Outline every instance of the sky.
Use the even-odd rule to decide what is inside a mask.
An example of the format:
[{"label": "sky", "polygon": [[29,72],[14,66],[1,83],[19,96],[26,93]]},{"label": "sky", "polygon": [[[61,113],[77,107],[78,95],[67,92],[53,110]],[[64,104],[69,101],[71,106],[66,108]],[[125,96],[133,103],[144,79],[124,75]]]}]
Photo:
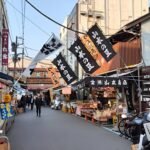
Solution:
[{"label": "sky", "polygon": [[[49,38],[52,32],[53,33],[54,33],[59,37],[60,26],[59,26],[43,17],[37,12],[27,3],[25,3],[25,17],[26,15],[25,22],[24,39],[25,47],[29,47],[35,50],[26,49],[25,51],[25,55],[27,55],[31,57],[34,57],[38,52],[42,46]],[[75,5],[77,1],[78,0],[29,0],[29,1],[45,14],[55,20],[62,24],[66,16],[69,15]],[[9,21],[9,25],[11,40],[15,42],[16,38],[16,36],[21,37],[22,37],[22,14],[19,12],[22,12],[22,2],[25,0],[5,0],[6,4],[8,17]],[[18,48],[18,53],[21,52],[21,48],[20,51]],[[17,41],[21,43],[21,40]]]}]

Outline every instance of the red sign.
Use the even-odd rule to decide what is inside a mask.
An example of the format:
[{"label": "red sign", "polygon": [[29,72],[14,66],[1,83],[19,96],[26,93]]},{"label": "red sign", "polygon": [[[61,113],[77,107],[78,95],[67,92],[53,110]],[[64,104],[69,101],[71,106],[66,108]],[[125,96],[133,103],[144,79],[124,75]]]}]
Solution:
[{"label": "red sign", "polygon": [[8,65],[8,33],[9,33],[8,29],[2,29],[2,65]]},{"label": "red sign", "polygon": [[71,87],[66,87],[62,88],[62,94],[65,94],[63,95],[67,94],[71,94]]}]

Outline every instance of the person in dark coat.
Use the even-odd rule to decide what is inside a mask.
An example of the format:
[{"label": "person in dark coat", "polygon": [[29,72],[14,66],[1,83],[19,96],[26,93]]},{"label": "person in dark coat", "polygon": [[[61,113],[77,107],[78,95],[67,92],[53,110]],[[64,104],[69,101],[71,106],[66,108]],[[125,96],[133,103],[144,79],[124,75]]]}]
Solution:
[{"label": "person in dark coat", "polygon": [[39,116],[41,116],[41,111],[42,101],[42,97],[39,95],[38,95],[35,101],[36,109],[37,116],[41,117]]},{"label": "person in dark coat", "polygon": [[25,113],[26,111],[26,107],[27,95],[24,96],[24,94],[21,98],[20,103],[24,110]]},{"label": "person in dark coat", "polygon": [[31,103],[31,110],[33,110],[34,105],[36,98],[35,96],[32,96],[31,101],[30,105]]}]

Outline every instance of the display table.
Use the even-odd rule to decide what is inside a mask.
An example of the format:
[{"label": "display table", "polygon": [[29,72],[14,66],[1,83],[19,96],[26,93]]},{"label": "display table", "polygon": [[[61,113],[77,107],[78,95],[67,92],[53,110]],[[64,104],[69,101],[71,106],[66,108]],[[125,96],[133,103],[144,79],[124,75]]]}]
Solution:
[{"label": "display table", "polygon": [[97,103],[83,103],[78,105],[77,104],[76,113],[77,115],[81,116],[82,115],[81,112],[85,110],[92,110],[97,109]]}]

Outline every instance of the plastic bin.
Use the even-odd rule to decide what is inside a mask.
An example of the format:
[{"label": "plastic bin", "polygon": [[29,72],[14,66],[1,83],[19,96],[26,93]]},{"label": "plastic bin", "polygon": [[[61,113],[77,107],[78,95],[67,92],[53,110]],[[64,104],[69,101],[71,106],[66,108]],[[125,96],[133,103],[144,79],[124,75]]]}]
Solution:
[{"label": "plastic bin", "polygon": [[7,136],[0,136],[0,150],[10,150],[10,144]]}]

